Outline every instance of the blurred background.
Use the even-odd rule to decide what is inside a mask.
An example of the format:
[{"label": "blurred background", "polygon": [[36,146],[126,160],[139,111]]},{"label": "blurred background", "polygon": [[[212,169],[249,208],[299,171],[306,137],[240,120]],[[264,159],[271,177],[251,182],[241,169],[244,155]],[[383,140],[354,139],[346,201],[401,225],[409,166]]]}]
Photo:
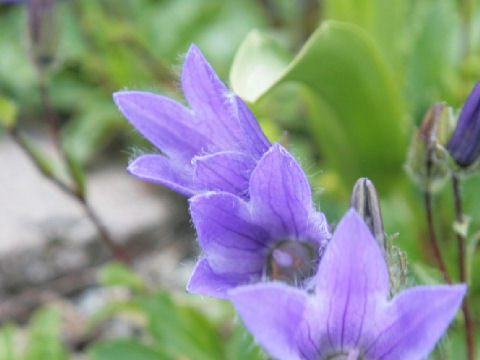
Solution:
[{"label": "blurred background", "polygon": [[[445,100],[457,113],[480,75],[480,0],[298,0],[34,0],[0,3],[0,117],[16,124],[0,129],[0,359],[141,359],[266,359],[225,302],[185,294],[184,287],[199,251],[189,218],[186,199],[162,187],[130,177],[125,170],[130,158],[154,149],[122,116],[112,101],[112,92],[128,88],[157,92],[184,102],[179,80],[183,57],[191,43],[196,43],[222,79],[249,103],[270,140],[281,142],[290,149],[309,175],[317,204],[334,227],[349,206],[350,191],[357,177],[369,176],[379,191],[387,235],[407,254],[407,285],[443,282],[428,244],[422,190],[408,178],[404,167],[411,137],[432,103]],[[474,278],[480,269],[477,247],[480,209],[480,179],[475,175],[462,179],[465,213],[470,216],[469,258],[472,279],[471,296],[475,321],[480,328],[480,282]],[[437,235],[450,272],[458,280],[453,224],[454,214],[449,179],[445,179],[445,187],[434,196]],[[465,359],[462,319],[458,318],[432,359]],[[126,251],[132,268],[115,261],[105,245],[105,237]],[[64,191],[51,178],[59,179],[74,191]]]}]

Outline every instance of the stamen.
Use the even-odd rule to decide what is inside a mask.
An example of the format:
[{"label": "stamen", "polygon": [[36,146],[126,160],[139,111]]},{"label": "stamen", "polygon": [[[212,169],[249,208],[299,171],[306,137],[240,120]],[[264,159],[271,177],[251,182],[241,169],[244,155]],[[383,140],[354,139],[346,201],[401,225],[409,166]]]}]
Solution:
[{"label": "stamen", "polygon": [[297,241],[285,240],[277,243],[267,257],[266,271],[268,276],[271,280],[280,280],[292,284],[296,284],[313,275],[316,269],[317,252],[309,243]]}]

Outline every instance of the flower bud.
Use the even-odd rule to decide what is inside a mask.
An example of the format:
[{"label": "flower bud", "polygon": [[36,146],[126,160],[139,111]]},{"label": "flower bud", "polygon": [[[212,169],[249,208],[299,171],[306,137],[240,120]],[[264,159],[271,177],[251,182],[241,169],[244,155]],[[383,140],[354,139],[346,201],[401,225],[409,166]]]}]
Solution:
[{"label": "flower bud", "polygon": [[428,111],[423,119],[420,129],[415,129],[410,145],[406,166],[406,170],[413,180],[421,186],[423,190],[433,191],[442,187],[445,182],[449,177],[450,171],[447,161],[448,157],[448,153],[444,146],[452,131],[453,123],[453,115],[451,109],[444,103],[435,103]]},{"label": "flower bud", "polygon": [[377,192],[373,182],[366,178],[358,179],[353,188],[350,204],[351,207],[355,209],[360,216],[365,222],[379,245],[384,255],[385,255],[387,251],[385,237],[384,228],[381,210]]},{"label": "flower bud", "polygon": [[30,0],[28,3],[28,36],[30,48],[30,55],[34,64],[39,72],[41,73],[48,69],[53,65],[59,40],[59,32],[57,27],[57,23],[55,15],[55,0]]},{"label": "flower bud", "polygon": [[453,135],[448,143],[447,148],[450,154],[458,165],[463,168],[468,167],[474,163],[479,158],[480,152],[480,80],[472,90],[463,107],[461,112]]}]

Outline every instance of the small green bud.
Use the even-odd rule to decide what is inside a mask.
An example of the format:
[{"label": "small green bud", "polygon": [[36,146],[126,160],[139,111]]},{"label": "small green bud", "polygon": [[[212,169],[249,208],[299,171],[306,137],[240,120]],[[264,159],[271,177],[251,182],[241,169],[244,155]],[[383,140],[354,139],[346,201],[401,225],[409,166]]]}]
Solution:
[{"label": "small green bud", "polygon": [[57,19],[55,15],[55,4],[56,0],[28,0],[28,35],[31,59],[37,70],[41,74],[51,68],[55,60],[59,39],[59,30],[57,24]]},{"label": "small green bud", "polygon": [[434,191],[440,189],[448,179],[450,175],[449,156],[445,146],[452,133],[454,125],[454,117],[451,108],[444,103],[435,103],[428,111],[423,119],[420,129],[415,129],[411,142],[406,164],[406,169],[411,178],[424,190]]}]

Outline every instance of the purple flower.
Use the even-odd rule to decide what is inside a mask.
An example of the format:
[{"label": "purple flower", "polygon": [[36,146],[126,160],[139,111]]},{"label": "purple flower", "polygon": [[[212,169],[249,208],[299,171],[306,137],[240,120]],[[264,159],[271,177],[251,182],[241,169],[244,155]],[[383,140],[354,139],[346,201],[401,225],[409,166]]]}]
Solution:
[{"label": "purple flower", "polygon": [[307,178],[299,165],[291,155],[280,144],[274,144],[260,160],[251,175],[249,183],[250,200],[246,201],[242,198],[228,192],[210,192],[198,195],[190,199],[190,211],[204,255],[197,263],[187,287],[187,291],[214,297],[225,298],[228,290],[240,285],[249,284],[268,279],[279,280],[299,285],[308,285],[309,278],[315,274],[321,252],[330,236],[329,227],[323,214],[315,210],[312,203],[311,192]]},{"label": "purple flower", "polygon": [[475,86],[466,101],[460,114],[458,122],[453,135],[449,141],[447,148],[451,155],[460,166],[467,167],[474,163],[480,155],[480,80]]},{"label": "purple flower", "polygon": [[442,286],[419,286],[403,291],[391,300],[387,300],[389,283],[386,264],[378,246],[365,224],[354,210],[350,210],[339,224],[321,260],[316,278],[316,288],[313,294],[279,283],[266,283],[239,287],[229,292],[229,296],[247,326],[257,339],[275,358],[291,360],[305,359],[310,360],[332,359],[341,360],[415,360],[424,358],[443,334],[459,308],[466,291],[466,285]]},{"label": "purple flower", "polygon": [[230,91],[221,81],[195,45],[191,45],[186,57],[181,76],[182,88],[191,109],[169,98],[151,93],[138,91],[122,91],[114,94],[114,100],[125,117],[154,145],[164,154],[151,154],[140,156],[131,163],[128,168],[129,173],[141,179],[159,183],[185,195],[190,196],[206,190],[221,190],[247,197],[249,175],[258,160],[270,145],[253,114],[242,100]]}]

